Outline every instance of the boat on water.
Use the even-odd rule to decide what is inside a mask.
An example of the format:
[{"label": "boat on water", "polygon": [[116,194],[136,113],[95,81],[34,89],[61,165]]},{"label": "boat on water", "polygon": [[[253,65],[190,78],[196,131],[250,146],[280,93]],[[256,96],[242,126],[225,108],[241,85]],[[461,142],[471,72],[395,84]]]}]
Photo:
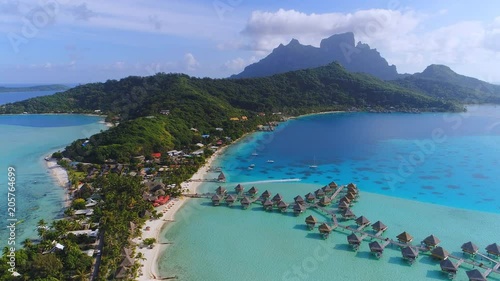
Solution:
[{"label": "boat on water", "polygon": [[45,161],[49,161],[51,159],[49,157],[45,157],[44,159]]},{"label": "boat on water", "polygon": [[274,163],[274,160],[267,160],[267,163]]},{"label": "boat on water", "polygon": [[250,155],[254,156],[258,156],[258,153],[254,152]]},{"label": "boat on water", "polygon": [[318,167],[317,165],[313,164],[314,165],[309,165],[309,168],[314,169]]},{"label": "boat on water", "polygon": [[255,167],[255,164],[252,164],[248,167],[253,168]]}]

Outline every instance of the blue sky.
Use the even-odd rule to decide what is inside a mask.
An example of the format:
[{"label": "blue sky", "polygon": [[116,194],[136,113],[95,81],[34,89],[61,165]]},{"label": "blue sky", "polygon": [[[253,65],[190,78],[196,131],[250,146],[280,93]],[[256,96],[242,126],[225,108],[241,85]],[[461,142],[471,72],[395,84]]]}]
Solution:
[{"label": "blue sky", "polygon": [[357,39],[375,48],[402,73],[420,72],[429,64],[446,64],[459,73],[498,83],[500,79],[500,72],[496,71],[500,61],[500,2],[492,0],[481,1],[480,6],[469,1],[410,1],[386,0],[364,1],[290,0],[286,1],[240,0],[146,0],[142,1],[132,0],[113,1],[97,0],[81,1],[59,0],[0,0],[0,83],[83,83],[118,79],[131,75],[145,76],[160,72],[181,72],[200,77],[225,77],[242,71],[245,66],[263,58],[281,43],[286,44],[294,37],[304,44],[318,46],[321,39],[337,33],[353,31]]}]

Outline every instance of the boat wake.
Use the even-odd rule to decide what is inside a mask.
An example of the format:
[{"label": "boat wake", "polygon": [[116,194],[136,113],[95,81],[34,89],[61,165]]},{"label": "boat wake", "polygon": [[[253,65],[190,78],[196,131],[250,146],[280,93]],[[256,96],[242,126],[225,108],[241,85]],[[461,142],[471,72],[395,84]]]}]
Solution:
[{"label": "boat wake", "polygon": [[268,180],[256,181],[250,182],[246,182],[240,184],[244,185],[258,184],[271,183],[288,182],[297,182],[302,180],[299,178],[292,178],[290,179],[284,179]]}]

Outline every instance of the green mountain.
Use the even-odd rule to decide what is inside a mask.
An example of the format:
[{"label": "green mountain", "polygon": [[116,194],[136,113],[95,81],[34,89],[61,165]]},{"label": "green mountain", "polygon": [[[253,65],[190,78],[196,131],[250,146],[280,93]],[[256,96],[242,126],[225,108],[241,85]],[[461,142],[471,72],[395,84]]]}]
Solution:
[{"label": "green mountain", "polygon": [[348,32],[341,34],[336,34],[328,38],[322,40],[319,48],[300,44],[298,40],[294,39],[286,46],[281,44],[276,48],[268,56],[257,62],[246,67],[241,73],[231,76],[231,78],[242,78],[263,77],[302,69],[313,68],[326,65],[333,62],[337,62],[343,66],[349,71],[354,72],[367,73],[384,80],[391,80],[401,78],[394,65],[389,65],[376,49],[371,49],[369,45],[360,42],[356,44],[353,32]]},{"label": "green mountain", "polygon": [[[430,97],[418,92],[406,89],[397,85],[385,82],[369,75],[350,73],[337,63],[313,69],[301,70],[262,78],[246,79],[223,79],[195,78],[180,74],[159,74],[147,77],[129,77],[119,81],[111,80],[104,83],[96,83],[79,86],[65,92],[0,106],[0,114],[25,112],[32,113],[68,112],[73,113],[92,113],[96,110],[108,115],[108,120],[120,120],[121,124],[117,127],[92,137],[89,145],[84,145],[82,140],[76,142],[66,151],[66,155],[78,160],[101,162],[108,158],[126,160],[131,157],[156,152],[164,152],[170,149],[182,149],[202,140],[200,133],[207,134],[220,138],[227,136],[234,139],[268,121],[273,112],[281,112],[285,114],[292,115],[329,110],[347,110],[353,108],[370,108],[375,110],[424,111],[451,111],[462,110],[458,104]],[[236,122],[230,118],[240,118],[246,115],[245,122]],[[214,128],[224,128],[223,134]],[[170,113],[166,115],[159,114],[166,111]]]},{"label": "green mountain", "polygon": [[443,65],[429,65],[422,73],[418,73],[399,80],[393,81],[394,84],[420,92],[433,97],[457,101],[461,103],[500,103],[500,86],[491,84],[480,80],[462,75],[456,73],[448,67]]},{"label": "green mountain", "polygon": [[13,92],[22,92],[41,91],[64,91],[69,89],[69,87],[62,85],[57,84],[53,84],[51,85],[44,85],[25,87],[0,87],[0,93]]}]

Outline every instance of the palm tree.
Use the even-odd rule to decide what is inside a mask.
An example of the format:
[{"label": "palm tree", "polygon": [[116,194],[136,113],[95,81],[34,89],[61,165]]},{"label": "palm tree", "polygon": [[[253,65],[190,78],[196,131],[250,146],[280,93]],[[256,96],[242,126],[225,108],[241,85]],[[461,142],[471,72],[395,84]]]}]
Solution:
[{"label": "palm tree", "polygon": [[86,277],[90,274],[83,269],[77,269],[75,273],[77,274],[75,275],[73,275],[72,278],[73,279],[77,281],[87,281],[90,279]]},{"label": "palm tree", "polygon": [[46,224],[45,220],[42,219],[38,221],[37,226],[37,231],[39,236],[43,239],[45,235],[47,232],[47,222]]},{"label": "palm tree", "polygon": [[25,240],[20,243],[28,250],[33,246],[32,240],[28,238],[25,239]]}]

